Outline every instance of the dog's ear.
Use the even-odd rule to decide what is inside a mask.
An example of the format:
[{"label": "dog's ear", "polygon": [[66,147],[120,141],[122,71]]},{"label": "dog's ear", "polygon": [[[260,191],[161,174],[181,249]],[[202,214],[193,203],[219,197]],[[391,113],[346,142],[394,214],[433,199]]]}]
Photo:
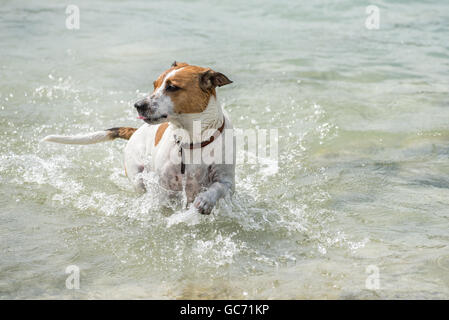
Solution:
[{"label": "dog's ear", "polygon": [[181,67],[188,66],[188,63],[182,62],[180,62],[174,61],[171,66],[171,68],[177,67]]},{"label": "dog's ear", "polygon": [[210,69],[208,69],[208,70],[201,74],[199,79],[201,88],[206,91],[212,88],[219,87],[232,83],[232,81],[222,73],[216,72]]}]

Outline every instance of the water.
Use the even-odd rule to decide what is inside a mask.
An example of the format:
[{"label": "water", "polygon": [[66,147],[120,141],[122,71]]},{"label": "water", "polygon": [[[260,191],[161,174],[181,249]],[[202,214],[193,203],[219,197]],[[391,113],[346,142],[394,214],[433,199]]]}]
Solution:
[{"label": "water", "polygon": [[[77,1],[81,14],[81,30],[65,29],[65,5],[46,0],[35,2],[17,0],[0,2],[0,298],[271,298],[322,298],[333,299],[366,298],[449,298],[449,129],[449,42],[449,5],[444,1],[337,1],[290,2],[264,1],[168,1],[161,2]],[[237,128],[279,128],[279,172],[247,163],[237,166],[236,195],[210,216],[197,216],[191,209],[163,209],[159,204],[157,188],[143,196],[134,193],[123,172],[122,157],[125,141],[86,146],[70,146],[38,143],[46,134],[72,134],[119,126],[139,126],[132,104],[150,90],[153,80],[175,60],[211,67],[226,74],[235,83],[219,89],[219,98]],[[380,30],[365,29],[365,6],[372,3],[380,8]],[[80,267],[80,290],[66,290],[66,269],[70,264]],[[370,265],[379,270],[379,290],[366,285]]]}]

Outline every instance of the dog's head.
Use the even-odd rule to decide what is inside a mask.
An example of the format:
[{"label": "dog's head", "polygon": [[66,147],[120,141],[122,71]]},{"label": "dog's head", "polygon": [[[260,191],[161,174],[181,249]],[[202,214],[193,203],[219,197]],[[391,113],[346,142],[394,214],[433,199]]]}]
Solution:
[{"label": "dog's head", "polygon": [[178,115],[185,113],[200,113],[205,110],[211,97],[216,95],[215,88],[232,83],[224,74],[214,71],[209,68],[205,68],[196,66],[192,66],[186,63],[180,63],[174,62],[171,67],[160,75],[154,83],[154,90],[151,95],[135,103],[139,118],[150,124],[155,124],[169,121],[171,116]]}]

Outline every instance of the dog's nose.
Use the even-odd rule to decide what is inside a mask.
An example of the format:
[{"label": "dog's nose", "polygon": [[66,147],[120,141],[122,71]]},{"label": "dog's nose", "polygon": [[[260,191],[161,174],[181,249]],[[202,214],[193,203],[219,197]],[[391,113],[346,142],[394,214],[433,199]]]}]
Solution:
[{"label": "dog's nose", "polygon": [[134,107],[139,110],[142,110],[148,107],[149,104],[148,99],[143,99],[138,101],[134,104]]}]

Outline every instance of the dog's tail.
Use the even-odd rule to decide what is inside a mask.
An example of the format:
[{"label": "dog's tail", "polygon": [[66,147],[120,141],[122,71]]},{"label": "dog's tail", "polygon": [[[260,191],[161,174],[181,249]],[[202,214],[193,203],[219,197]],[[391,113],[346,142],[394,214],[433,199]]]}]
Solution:
[{"label": "dog's tail", "polygon": [[117,138],[128,140],[134,133],[137,129],[129,127],[118,127],[114,128],[111,128],[103,131],[99,131],[87,134],[70,136],[54,135],[50,135],[45,137],[42,141],[52,142],[66,144],[75,144],[84,145],[93,144],[101,142],[113,140]]}]

